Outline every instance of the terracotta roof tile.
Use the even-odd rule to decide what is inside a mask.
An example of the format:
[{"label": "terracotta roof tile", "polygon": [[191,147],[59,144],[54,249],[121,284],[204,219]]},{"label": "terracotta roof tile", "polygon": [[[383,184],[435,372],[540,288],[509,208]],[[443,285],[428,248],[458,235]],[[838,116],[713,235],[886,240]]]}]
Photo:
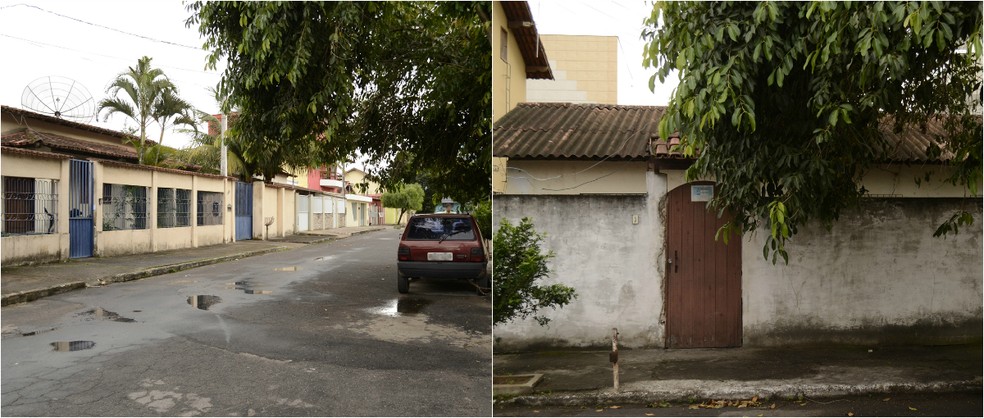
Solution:
[{"label": "terracotta roof tile", "polygon": [[[666,141],[658,136],[658,123],[666,107],[650,106],[629,106],[597,104],[544,103],[521,103],[497,121],[494,127],[493,151],[495,156],[517,159],[645,159],[651,155],[658,159],[685,159],[681,152],[672,148],[680,142],[676,133]],[[936,163],[947,161],[953,156],[944,150],[939,156],[927,155],[927,147],[945,134],[941,120],[930,120],[925,130],[914,127],[899,133],[894,133],[892,120],[888,117],[882,124],[880,129],[888,144],[886,162],[915,163],[923,162]],[[652,154],[646,149],[651,146]]]},{"label": "terracotta roof tile", "polygon": [[3,146],[12,147],[34,149],[46,147],[55,152],[83,153],[95,156],[100,156],[137,160],[137,154],[135,150],[127,146],[72,138],[56,134],[38,132],[30,129],[4,134],[0,140]]},{"label": "terracotta roof tile", "polygon": [[621,106],[600,104],[541,103],[520,103],[517,107],[498,120],[494,127],[494,156],[525,159],[600,159],[604,158],[628,160],[646,159],[649,155],[648,149],[652,139],[658,138],[658,121],[666,108],[647,106]]}]

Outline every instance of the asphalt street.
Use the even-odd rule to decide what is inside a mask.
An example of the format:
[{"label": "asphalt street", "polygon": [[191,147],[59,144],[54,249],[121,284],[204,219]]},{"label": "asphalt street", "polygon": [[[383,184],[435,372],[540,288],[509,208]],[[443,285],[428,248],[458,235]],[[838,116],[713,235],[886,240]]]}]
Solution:
[{"label": "asphalt street", "polygon": [[413,283],[410,295],[397,294],[395,259],[399,230],[386,230],[354,237],[135,281],[76,291],[2,309],[2,415],[78,416],[82,415],[141,416],[167,415],[316,416],[487,416],[491,415],[491,312],[489,296],[478,296],[473,285],[458,281],[425,281]]}]

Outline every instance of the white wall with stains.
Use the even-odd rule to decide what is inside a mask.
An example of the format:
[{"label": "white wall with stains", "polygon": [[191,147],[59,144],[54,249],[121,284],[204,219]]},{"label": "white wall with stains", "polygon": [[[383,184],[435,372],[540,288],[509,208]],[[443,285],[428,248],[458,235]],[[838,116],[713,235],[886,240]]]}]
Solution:
[{"label": "white wall with stains", "polygon": [[647,194],[562,196],[558,195],[496,195],[494,202],[494,225],[496,229],[503,218],[516,225],[524,217],[530,217],[536,230],[545,234],[543,250],[555,252],[556,256],[549,264],[554,273],[543,284],[560,283],[574,287],[578,295],[576,301],[558,310],[552,309],[542,312],[552,321],[543,328],[530,318],[496,326],[494,330],[496,351],[521,350],[539,346],[594,347],[610,347],[611,328],[619,328],[621,345],[625,347],[649,347],[662,345],[661,315],[663,310],[662,263],[663,218],[658,209],[659,201],[666,193],[665,177],[649,173],[646,177]]},{"label": "white wall with stains", "polygon": [[[788,266],[780,259],[775,265],[763,258],[763,243],[769,232],[763,228],[746,236],[743,251],[743,304],[744,342],[745,346],[827,342],[875,344],[880,343],[942,343],[980,340],[982,319],[982,252],[981,201],[977,199],[871,199],[863,201],[862,208],[844,213],[829,231],[816,224],[802,228],[787,246],[790,257]],[[943,239],[931,236],[937,227],[959,208],[975,214],[975,224]]]}]

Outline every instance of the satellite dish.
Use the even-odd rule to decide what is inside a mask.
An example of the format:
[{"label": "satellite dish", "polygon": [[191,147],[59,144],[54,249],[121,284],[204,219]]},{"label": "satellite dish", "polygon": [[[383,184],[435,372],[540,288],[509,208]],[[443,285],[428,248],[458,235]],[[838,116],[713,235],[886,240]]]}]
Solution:
[{"label": "satellite dish", "polygon": [[85,123],[90,121],[96,113],[96,104],[90,93],[81,83],[65,77],[55,76],[45,76],[32,81],[23,91],[21,101],[22,106],[28,109],[39,113],[73,121]]}]

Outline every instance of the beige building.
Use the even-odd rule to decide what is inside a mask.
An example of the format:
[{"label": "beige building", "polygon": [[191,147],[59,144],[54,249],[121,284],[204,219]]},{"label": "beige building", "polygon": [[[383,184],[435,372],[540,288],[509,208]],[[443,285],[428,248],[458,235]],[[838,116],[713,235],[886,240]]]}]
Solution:
[{"label": "beige building", "polygon": [[[528,3],[524,1],[494,1],[491,29],[493,59],[492,63],[493,77],[493,123],[511,110],[519,103],[527,101],[527,79],[549,80],[554,77],[543,46],[540,40]],[[506,159],[493,157],[493,193],[501,193],[505,184]]]},{"label": "beige building", "polygon": [[367,178],[367,173],[359,168],[347,169],[344,176],[346,185],[345,197],[348,206],[345,226],[358,226],[377,225],[385,223],[385,215],[380,198],[381,194],[379,185]]},{"label": "beige building", "polygon": [[[328,228],[338,223],[326,221],[344,213],[345,203],[341,196],[285,184],[247,183],[232,177],[137,164],[137,154],[132,146],[124,145],[134,137],[119,132],[2,105],[0,112],[2,128],[2,151],[0,157],[3,199],[0,208],[2,233],[0,255],[3,265],[32,264],[86,257],[144,253],[290,235],[303,230]],[[297,203],[315,201],[311,211]]]},{"label": "beige building", "polygon": [[578,103],[617,104],[617,76],[618,38],[613,36],[559,35],[541,35],[540,39],[549,58],[549,63],[554,75],[553,80],[529,79],[526,85],[526,102],[553,102]]}]

